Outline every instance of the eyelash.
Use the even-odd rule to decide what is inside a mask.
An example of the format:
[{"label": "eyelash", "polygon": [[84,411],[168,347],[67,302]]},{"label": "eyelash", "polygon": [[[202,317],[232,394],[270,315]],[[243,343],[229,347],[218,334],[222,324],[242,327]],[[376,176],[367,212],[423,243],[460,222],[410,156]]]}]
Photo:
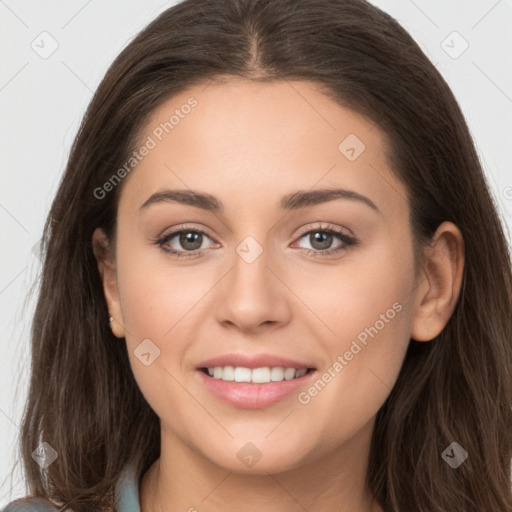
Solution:
[{"label": "eyelash", "polygon": [[[319,257],[324,257],[333,255],[356,245],[359,243],[358,239],[349,236],[340,230],[329,225],[306,230],[301,230],[298,235],[299,239],[303,238],[305,235],[318,232],[331,234],[336,236],[344,243],[334,249],[323,250],[307,249],[303,249],[308,256]],[[211,239],[208,234],[201,230],[194,228],[181,227],[181,228],[165,235],[155,240],[154,243],[160,247],[165,252],[179,258],[196,256],[202,252],[201,250],[197,251],[177,251],[164,246],[177,235],[186,232],[190,232],[203,235]]]}]

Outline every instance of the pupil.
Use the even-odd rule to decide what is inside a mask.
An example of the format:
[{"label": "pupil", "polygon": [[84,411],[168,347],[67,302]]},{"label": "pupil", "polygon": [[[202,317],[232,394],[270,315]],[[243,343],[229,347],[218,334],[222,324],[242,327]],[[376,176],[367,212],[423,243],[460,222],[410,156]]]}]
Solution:
[{"label": "pupil", "polygon": [[333,234],[327,233],[317,232],[310,236],[314,237],[311,241],[316,243],[318,240],[320,243],[320,247],[315,247],[314,243],[310,244],[314,247],[321,250],[321,249],[325,249],[329,248]]},{"label": "pupil", "polygon": [[[201,246],[201,234],[193,232],[187,232],[181,234],[180,239],[181,246],[187,249],[194,250],[198,250]],[[192,247],[188,246],[189,243],[192,243]],[[199,243],[196,242],[199,240]]]}]

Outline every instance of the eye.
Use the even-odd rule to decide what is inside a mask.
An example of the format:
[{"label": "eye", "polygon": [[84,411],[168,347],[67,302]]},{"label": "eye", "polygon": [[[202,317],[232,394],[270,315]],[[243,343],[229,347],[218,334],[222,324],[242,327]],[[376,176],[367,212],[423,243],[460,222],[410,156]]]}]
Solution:
[{"label": "eye", "polygon": [[[161,249],[178,257],[190,257],[201,253],[204,248],[203,245],[205,238],[212,240],[205,232],[197,229],[190,229],[181,227],[181,228],[165,235],[156,240],[155,243],[161,247]],[[173,247],[173,239],[176,239]],[[179,247],[181,245],[182,251]],[[176,249],[176,244],[178,248]]]},{"label": "eye", "polygon": [[[300,235],[300,239],[306,238],[306,240],[312,247],[306,249],[306,254],[316,257],[328,256],[348,249],[349,247],[357,245],[358,241],[356,238],[348,235],[339,228],[328,225],[329,226],[323,226],[307,231],[301,230]],[[333,242],[336,238],[341,241],[335,248],[330,248]]]},{"label": "eye", "polygon": [[[348,249],[349,247],[357,245],[358,241],[357,239],[347,234],[339,228],[328,225],[312,229],[299,231],[300,239],[306,239],[312,247],[305,249],[306,254],[312,256],[317,257],[328,256]],[[161,237],[154,241],[163,251],[177,257],[193,257],[201,254],[205,248],[202,244],[207,240],[213,240],[203,231],[198,229],[181,226],[180,229],[175,230]],[[336,238],[341,242],[334,248],[330,248],[333,242]]]}]

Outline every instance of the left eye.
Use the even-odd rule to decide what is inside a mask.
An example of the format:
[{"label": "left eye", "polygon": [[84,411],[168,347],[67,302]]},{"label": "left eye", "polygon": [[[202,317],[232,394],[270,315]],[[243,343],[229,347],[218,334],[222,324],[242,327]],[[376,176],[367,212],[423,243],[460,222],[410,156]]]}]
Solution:
[{"label": "left eye", "polygon": [[338,250],[338,248],[332,249],[331,247],[334,239],[337,238],[343,242],[337,246],[351,245],[352,239],[343,234],[343,233],[331,230],[323,230],[315,229],[317,230],[312,230],[301,236],[300,239],[306,238],[309,243],[314,245],[311,249],[322,252],[330,252]]},{"label": "left eye", "polygon": [[[329,227],[319,227],[302,233],[299,239],[305,238],[306,236],[310,244],[315,245],[312,249],[306,248],[306,254],[315,257],[319,257],[328,256],[339,253],[348,249],[358,244],[358,240],[357,239],[346,234],[337,228]],[[338,238],[341,242],[336,248],[330,248],[330,247],[334,238]]]}]

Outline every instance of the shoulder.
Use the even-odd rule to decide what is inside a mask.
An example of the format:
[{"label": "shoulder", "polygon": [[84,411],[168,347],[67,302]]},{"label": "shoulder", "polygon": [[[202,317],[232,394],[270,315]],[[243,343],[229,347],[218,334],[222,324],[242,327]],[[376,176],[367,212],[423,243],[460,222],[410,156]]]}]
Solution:
[{"label": "shoulder", "polygon": [[[40,497],[32,497],[28,498],[23,498],[15,500],[7,504],[0,512],[57,512],[61,509],[48,500],[44,498]],[[71,512],[68,508],[65,512]]]},{"label": "shoulder", "polygon": [[[139,492],[138,488],[139,482],[138,474],[134,465],[130,464],[122,471],[116,486],[116,506],[115,510],[126,512],[140,512],[139,499]],[[0,508],[0,512],[73,512],[72,508],[65,508],[61,505],[57,505],[43,497],[31,497],[27,496],[10,502],[4,508]]]}]

